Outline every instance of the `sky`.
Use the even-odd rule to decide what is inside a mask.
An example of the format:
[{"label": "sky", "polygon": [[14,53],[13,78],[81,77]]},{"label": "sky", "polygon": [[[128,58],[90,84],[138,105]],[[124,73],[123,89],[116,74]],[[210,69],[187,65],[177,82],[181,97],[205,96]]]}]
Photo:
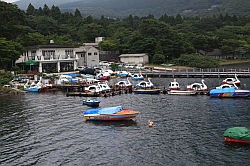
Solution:
[{"label": "sky", "polygon": [[0,0],[3,1],[8,2],[11,3],[9,2],[14,2],[18,0]]}]

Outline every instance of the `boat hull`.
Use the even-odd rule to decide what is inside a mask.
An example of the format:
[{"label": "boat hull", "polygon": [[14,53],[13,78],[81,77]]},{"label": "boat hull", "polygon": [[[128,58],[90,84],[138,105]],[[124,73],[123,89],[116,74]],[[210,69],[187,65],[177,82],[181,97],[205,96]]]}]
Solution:
[{"label": "boat hull", "polygon": [[85,121],[115,121],[132,120],[136,118],[136,117],[139,113],[139,112],[131,110],[122,110],[118,112],[113,114],[84,114],[84,117]]},{"label": "boat hull", "polygon": [[100,120],[103,121],[118,121],[127,120],[131,120],[135,119],[137,115],[136,114],[132,115],[134,114],[130,115],[84,115],[85,120],[100,121]]},{"label": "boat hull", "polygon": [[236,92],[221,93],[210,93],[210,97],[214,97],[225,98],[235,98],[246,97],[250,97],[250,92],[240,92],[234,91]]},{"label": "boat hull", "polygon": [[138,94],[160,94],[161,93],[161,89],[137,89],[133,91],[135,92],[133,93]]},{"label": "boat hull", "polygon": [[197,94],[196,91],[191,91],[177,90],[171,90],[167,92],[169,95],[196,95]]},{"label": "boat hull", "polygon": [[233,138],[227,137],[225,137],[225,142],[228,143],[237,143],[250,144],[250,140],[241,140]]},{"label": "boat hull", "polygon": [[99,107],[100,101],[83,101],[83,105],[86,105],[90,107]]},{"label": "boat hull", "polygon": [[40,88],[24,88],[25,91],[32,92],[39,92],[40,90]]}]

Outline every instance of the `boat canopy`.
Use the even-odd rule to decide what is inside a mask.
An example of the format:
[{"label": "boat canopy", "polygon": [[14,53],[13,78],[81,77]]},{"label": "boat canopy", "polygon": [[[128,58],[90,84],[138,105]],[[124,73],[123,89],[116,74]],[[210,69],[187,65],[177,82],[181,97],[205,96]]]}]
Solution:
[{"label": "boat canopy", "polygon": [[224,136],[225,137],[233,138],[241,140],[250,140],[250,129],[249,129],[245,127],[232,127],[234,128],[230,128],[225,131]]},{"label": "boat canopy", "polygon": [[99,115],[104,114],[113,114],[118,112],[122,110],[122,106],[117,106],[115,107],[100,108],[99,108],[87,110],[88,111],[84,112],[84,115],[91,114],[101,114]]}]

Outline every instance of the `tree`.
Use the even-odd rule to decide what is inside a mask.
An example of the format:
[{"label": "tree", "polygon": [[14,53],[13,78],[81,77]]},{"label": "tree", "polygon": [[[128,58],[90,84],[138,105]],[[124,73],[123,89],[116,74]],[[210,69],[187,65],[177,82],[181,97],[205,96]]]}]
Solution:
[{"label": "tree", "polygon": [[21,45],[18,43],[6,40],[5,38],[0,38],[0,68],[7,70],[10,70],[12,66],[13,66],[15,62],[20,56],[23,49]]},{"label": "tree", "polygon": [[34,6],[30,3],[26,11],[27,14],[30,15],[35,15],[35,10]]},{"label": "tree", "polygon": [[45,4],[43,8],[43,14],[46,16],[50,16],[51,15],[49,7]]},{"label": "tree", "polygon": [[79,9],[76,8],[75,11],[74,16],[77,17],[81,17],[82,19],[82,16],[79,10]]}]

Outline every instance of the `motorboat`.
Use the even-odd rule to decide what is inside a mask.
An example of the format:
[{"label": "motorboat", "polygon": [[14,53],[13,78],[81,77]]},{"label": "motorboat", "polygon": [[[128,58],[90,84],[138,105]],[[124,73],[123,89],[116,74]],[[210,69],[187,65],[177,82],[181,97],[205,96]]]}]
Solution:
[{"label": "motorboat", "polygon": [[231,127],[233,128],[228,128],[224,133],[224,139],[226,143],[237,143],[250,144],[250,129],[249,129],[245,127]]},{"label": "motorboat", "polygon": [[123,106],[117,106],[113,107],[97,108],[88,110],[83,113],[85,121],[113,121],[126,120],[130,120],[135,119],[139,112],[132,110],[126,110],[121,107]]},{"label": "motorboat", "polygon": [[239,88],[235,85],[224,84],[220,86],[215,88],[215,89],[210,90],[210,97],[218,97],[223,98],[230,97],[228,98],[233,97],[231,98],[238,97],[248,97],[250,96],[250,92],[249,90],[245,90],[237,89]]},{"label": "motorboat", "polygon": [[227,78],[222,81],[222,84],[226,84],[233,85],[235,84],[236,86],[240,86],[240,80],[238,79],[236,74],[235,73],[235,78]]},{"label": "motorboat", "polygon": [[192,83],[194,84],[187,85],[187,90],[195,91],[200,94],[207,94],[208,93],[208,89],[205,83],[204,82],[204,78],[203,80],[202,78],[201,83]]},{"label": "motorboat", "polygon": [[131,82],[130,82],[128,77],[127,76],[127,81],[124,80],[120,81],[115,84],[115,87],[119,89],[123,89],[132,88],[132,86]]},{"label": "motorboat", "polygon": [[137,84],[136,84],[135,88],[140,89],[154,88],[154,86],[149,77],[148,80],[149,81],[142,81]]},{"label": "motorboat", "polygon": [[142,74],[138,74],[136,73],[131,75],[131,79],[136,81],[139,80],[144,80],[144,76]]},{"label": "motorboat", "polygon": [[168,90],[180,90],[180,88],[179,84],[176,80],[175,78],[173,82],[170,82]]},{"label": "motorboat", "polygon": [[86,105],[90,107],[99,107],[99,105],[100,101],[93,99],[86,99],[88,100],[83,100],[83,105]]}]

